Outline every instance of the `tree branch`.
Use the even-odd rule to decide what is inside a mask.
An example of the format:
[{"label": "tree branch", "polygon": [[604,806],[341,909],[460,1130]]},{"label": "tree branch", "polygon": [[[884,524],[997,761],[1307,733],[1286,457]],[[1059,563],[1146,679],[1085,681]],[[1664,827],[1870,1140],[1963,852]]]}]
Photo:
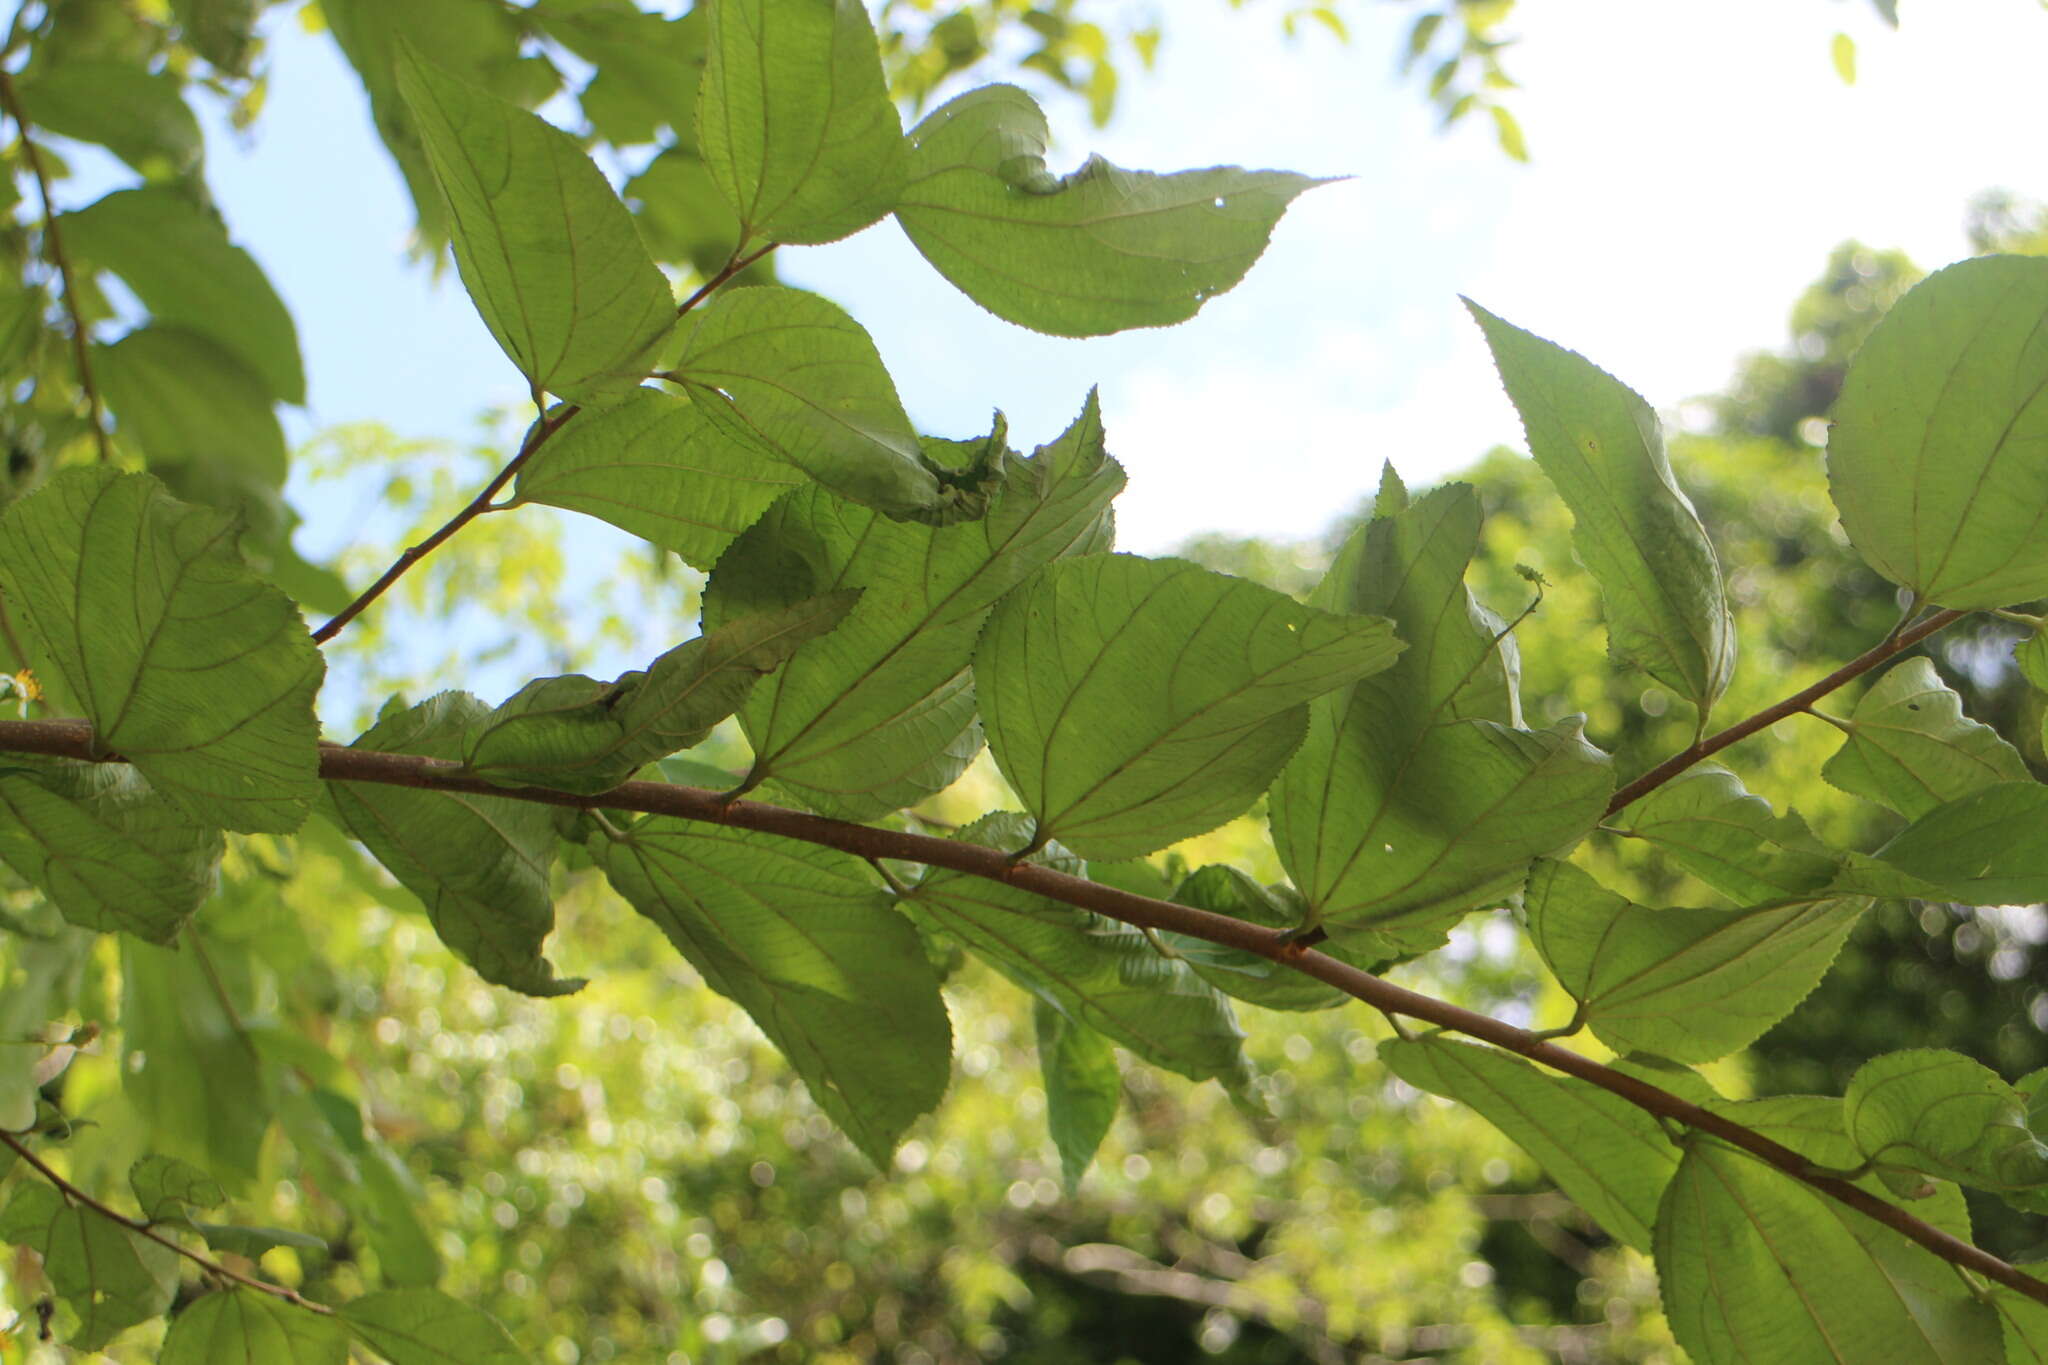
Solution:
[{"label": "tree branch", "polygon": [[47,1164],[15,1133],[0,1128],[0,1141],[60,1191],[66,1199],[134,1233],[157,1243],[191,1261],[210,1274],[318,1314],[333,1316],[334,1308],[308,1299],[291,1288],[233,1270],[161,1233],[149,1222],[127,1216],[81,1190]]},{"label": "tree branch", "polygon": [[31,135],[31,126],[23,113],[10,74],[0,68],[0,106],[17,127],[25,159],[38,190],[43,213],[42,243],[45,254],[58,273],[63,291],[63,306],[70,325],[70,339],[80,388],[86,400],[89,420],[101,462],[111,462],[113,456],[103,406],[92,372],[87,329],[79,307],[73,271],[63,245],[53,198],[40,150]]},{"label": "tree branch", "polygon": [[[495,796],[570,808],[627,810],[751,830],[841,850],[862,858],[921,863],[995,881],[1139,927],[1177,932],[1260,955],[1319,980],[1390,1015],[1404,1016],[1483,1041],[1614,1093],[1650,1114],[1722,1140],[1831,1198],[1891,1228],[1939,1257],[2048,1305],[2048,1284],[1837,1177],[1820,1172],[1799,1153],[1717,1113],[1548,1041],[1536,1033],[1389,982],[1326,955],[1302,948],[1295,936],[1213,912],[1135,894],[1014,858],[1002,850],[932,836],[865,826],[686,786],[636,780],[599,795],[499,786],[468,774],[457,761],[321,745],[320,776],[329,781],[369,782],[435,791]],[[83,721],[0,721],[0,750],[37,753],[83,760],[119,761],[94,752],[91,727]],[[1929,634],[1960,614],[1946,613],[1901,636],[1893,652]],[[1855,673],[1840,671],[1823,682],[1837,686]],[[1878,661],[1866,656],[1847,667],[1862,671]]]},{"label": "tree branch", "polygon": [[577,405],[567,405],[551,415],[544,413],[537,418],[520,449],[469,503],[427,538],[406,549],[378,579],[311,636],[316,644],[323,644],[335,637],[344,627],[386,591],[414,565],[474,519],[490,509],[493,499],[555,432],[581,410]]},{"label": "tree branch", "polygon": [[1940,611],[1908,629],[1895,632],[1886,639],[1812,685],[1679,752],[1617,790],[1602,817],[1607,819],[1704,759],[1789,716],[1810,709],[1811,704],[1970,613],[1963,610],[1949,609]]}]

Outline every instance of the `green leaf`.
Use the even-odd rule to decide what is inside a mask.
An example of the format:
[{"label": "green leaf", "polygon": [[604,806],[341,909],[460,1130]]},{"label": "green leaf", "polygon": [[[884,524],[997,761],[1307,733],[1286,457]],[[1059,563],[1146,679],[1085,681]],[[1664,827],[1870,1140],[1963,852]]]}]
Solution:
[{"label": "green leaf", "polygon": [[1123,470],[1104,452],[1099,412],[1093,397],[1060,439],[1022,460],[1008,452],[1000,422],[987,444],[989,503],[981,519],[945,526],[895,521],[814,488],[791,494],[737,541],[713,575],[705,596],[705,620],[714,626],[818,592],[859,587],[863,597],[838,630],[808,645],[752,693],[739,717],[756,754],[754,770],[811,807],[843,818],[867,819],[919,802],[957,778],[981,747],[968,668],[978,635],[994,603],[1036,568],[1059,557],[1107,547],[1110,501],[1123,486]]},{"label": "green leaf", "polygon": [[1530,937],[1562,985],[1583,1004],[1582,1017],[1600,1039],[1618,1052],[1645,1051],[1683,1063],[1708,1062],[1747,1046],[1793,1009],[1817,985],[1868,903],[1860,898],[1811,899],[1741,910],[1654,909],[1632,904],[1569,863],[1539,860],[1529,878],[1525,902]]},{"label": "green leaf", "polygon": [[129,1169],[129,1183],[144,1217],[149,1222],[188,1218],[192,1211],[212,1209],[225,1202],[228,1197],[218,1182],[206,1172],[175,1157],[151,1153],[139,1159]]},{"label": "green leaf", "polygon": [[616,147],[655,142],[664,127],[686,138],[692,133],[696,89],[706,57],[706,7],[697,7],[676,20],[624,4],[540,5],[529,12],[547,34],[592,65],[593,75],[578,93],[578,105],[599,139]]},{"label": "green leaf", "polygon": [[2014,645],[2014,660],[2021,674],[2035,691],[2048,692],[2048,632],[2038,631],[2017,640]]},{"label": "green leaf", "polygon": [[485,1312],[427,1287],[386,1291],[363,1296],[339,1306],[338,1317],[356,1339],[385,1356],[394,1365],[527,1365],[528,1359],[497,1320]]},{"label": "green leaf", "polygon": [[1911,819],[1952,800],[1997,783],[2032,780],[2021,754],[1989,727],[1963,716],[1961,697],[1941,682],[1930,659],[1918,656],[1896,666],[1862,696],[1845,723],[1848,734],[1843,746],[1821,769],[1822,777],[1839,789],[1884,805]]},{"label": "green leaf", "polygon": [[347,1335],[333,1319],[252,1291],[226,1289],[204,1295],[173,1319],[158,1356],[158,1365],[346,1365],[348,1353]]},{"label": "green leaf", "polygon": [[127,932],[157,944],[168,943],[213,891],[224,842],[218,830],[155,794],[145,779],[129,766],[12,757],[19,775],[0,776],[0,859],[47,895],[68,922],[89,929]]},{"label": "green leaf", "polygon": [[284,1116],[294,1145],[302,1152],[316,1153],[329,1168],[328,1188],[363,1229],[384,1281],[411,1287],[432,1285],[441,1275],[440,1257],[421,1218],[426,1196],[409,1168],[375,1134],[367,1132],[357,1102],[328,1089],[315,1089],[285,1107]]},{"label": "green leaf", "polygon": [[1620,815],[1617,827],[1667,853],[1680,867],[1734,900],[1747,904],[1798,898],[1830,884],[1842,860],[1815,837],[1795,810],[1776,816],[1768,802],[1747,792],[1736,775],[1715,765],[1702,765],[1651,792]]},{"label": "green leaf", "polygon": [[944,496],[938,481],[921,459],[918,440],[871,337],[849,314],[823,298],[793,289],[767,287],[725,290],[689,316],[681,357],[668,377],[684,386],[711,424],[742,445],[797,468],[839,494],[889,513],[908,513],[940,505]]},{"label": "green leaf", "polygon": [[[557,838],[552,809],[536,803],[473,794],[416,790],[373,783],[330,783],[328,789],[337,818],[423,904],[441,939],[487,980],[535,996],[555,996],[579,989],[583,980],[558,978],[540,950],[555,924],[549,874]],[[453,759],[464,758],[472,733],[491,713],[468,693],[447,692],[405,710],[393,704],[351,748]]]},{"label": "green leaf", "polygon": [[94,373],[121,432],[144,456],[152,467],[215,462],[244,472],[265,487],[278,488],[286,481],[289,459],[283,432],[273,410],[273,394],[256,372],[210,337],[181,327],[151,325],[140,328],[110,346],[94,347]]},{"label": "green leaf", "polygon": [[2040,510],[2048,501],[2048,342],[2037,325],[2048,304],[2048,259],[1987,255],[1940,270],[1916,286],[1885,314],[1849,365],[1834,413],[1827,458],[1831,493],[1851,542],[1876,571],[1933,604],[1955,608],[1996,607],[2048,596],[2048,536],[2041,535]]},{"label": "green leaf", "polygon": [[1657,415],[1638,394],[1576,353],[1515,327],[1467,300],[1467,305],[1486,334],[1505,387],[1522,417],[1531,453],[1574,514],[1574,551],[1600,585],[1612,658],[1623,667],[1639,667],[1698,707],[1700,728],[1732,675],[1737,643],[1715,552],[1692,504],[1673,478]]},{"label": "green leaf", "polygon": [[[1243,1034],[1228,1001],[1179,960],[1165,956],[1137,928],[1005,885],[962,873],[933,869],[921,880],[906,906],[921,925],[949,936],[1072,1021],[1100,1033],[1146,1061],[1195,1080],[1215,1078],[1234,1090],[1247,1082],[1251,1072],[1242,1051]],[[968,827],[957,837],[996,848],[1019,846],[1030,831],[1026,816],[997,812]],[[1080,871],[1079,861],[1056,845],[1034,857],[1063,871]]]},{"label": "green leaf", "polygon": [[[1344,992],[1258,954],[1167,931],[1159,937],[1208,983],[1228,996],[1270,1009],[1306,1012],[1339,1006],[1350,999]],[[1296,930],[1308,922],[1307,908],[1287,885],[1263,886],[1242,871],[1227,865],[1210,865],[1189,874],[1172,893],[1172,900],[1280,931]],[[1342,946],[1332,944],[1333,955],[1346,955]],[[1091,876],[1099,878],[1099,871],[1091,867]]]},{"label": "green leaf", "polygon": [[125,62],[109,60],[70,60],[40,64],[17,81],[19,103],[32,126],[103,146],[152,180],[177,177],[199,166],[204,139],[196,119],[182,98],[182,81],[171,72],[153,73]]},{"label": "green leaf", "polygon": [[876,36],[860,0],[720,0],[710,8],[708,59],[700,88],[697,127],[702,153],[719,188],[753,239],[806,244],[834,241],[873,223],[893,208],[905,180],[907,156],[900,121],[887,93]]},{"label": "green leaf", "polygon": [[1005,776],[1038,822],[1038,838],[1055,837],[1085,857],[1113,860],[1139,856],[1215,827],[1240,813],[1264,792],[1301,739],[1309,699],[1387,668],[1401,649],[1389,621],[1375,617],[1346,617],[1302,606],[1279,592],[1180,560],[1095,555],[1054,562],[1006,597],[992,613],[975,654],[975,676],[990,747]]},{"label": "green leaf", "polygon": [[81,210],[63,215],[59,223],[68,254],[119,275],[158,323],[205,334],[261,377],[270,395],[284,402],[304,403],[305,384],[295,328],[290,315],[255,260],[231,242],[220,219],[183,194],[166,186],[112,192]]},{"label": "green leaf", "polygon": [[[52,1024],[70,1012],[78,995],[82,970],[91,959],[97,938],[87,933],[62,928],[48,938],[33,938],[13,933],[0,938],[0,1037],[11,1041],[0,1047],[0,1127],[18,1134],[35,1125],[44,1066],[68,1034],[63,1024]],[[13,1161],[12,1149],[0,1148],[0,1176]]]},{"label": "green leaf", "polygon": [[[272,1113],[262,1066],[249,1037],[225,1011],[192,941],[175,951],[151,946],[126,937],[120,940],[122,1049],[121,1090],[145,1129],[149,1146],[239,1188],[256,1176]],[[223,952],[221,944],[200,944],[210,955]]]},{"label": "green leaf", "polygon": [[[2032,782],[2009,782],[1986,787],[1923,814],[1878,851],[1879,870],[1896,870],[1924,884],[1909,893],[1974,905],[2032,904],[2048,899],[2048,788]],[[1878,887],[1875,894],[1897,894]]]},{"label": "green leaf", "polygon": [[[740,223],[719,192],[708,167],[693,149],[671,146],[622,187],[625,200],[636,208],[636,219],[649,249],[662,261],[687,263],[707,280],[735,256],[740,236]],[[744,271],[743,279],[769,267],[772,256]]]},{"label": "green leaf", "polygon": [[1659,1199],[1679,1163],[1679,1154],[1653,1116],[1611,1093],[1584,1081],[1542,1072],[1528,1062],[1499,1051],[1435,1038],[1395,1039],[1378,1044],[1378,1058],[1400,1079],[1417,1088],[1467,1104],[1530,1154],[1566,1194],[1615,1239],[1646,1253],[1650,1248]]},{"label": "green leaf", "polygon": [[1525,163],[1530,159],[1525,135],[1517,119],[1509,109],[1499,104],[1491,104],[1486,107],[1495,125],[1496,139],[1502,152],[1514,161]]},{"label": "green leaf", "polygon": [[1311,706],[1309,735],[1271,793],[1272,828],[1279,857],[1318,919],[1366,950],[1390,955],[1430,945],[1469,908],[1503,901],[1520,885],[1530,858],[1568,848],[1597,824],[1613,787],[1609,759],[1583,741],[1578,717],[1537,733],[1520,728],[1516,655],[1500,621],[1472,598],[1462,581],[1481,529],[1477,498],[1470,486],[1449,485],[1406,504],[1397,482],[1382,488],[1381,505],[1401,509],[1372,519],[1343,548],[1311,601],[1328,609],[1389,616],[1407,649],[1391,668]]},{"label": "green leaf", "polygon": [[578,675],[536,680],[472,726],[463,759],[480,776],[507,785],[530,785],[590,794],[609,791],[648,763],[700,743],[717,723],[739,708],[759,679],[769,674],[802,645],[836,627],[858,599],[858,592],[842,591],[807,599],[790,608],[742,617],[719,626],[659,656],[647,667],[606,684]]},{"label": "green leaf", "polygon": [[260,0],[171,0],[171,11],[177,22],[182,40],[220,72],[240,76],[248,75],[248,62],[255,43],[255,28]]},{"label": "green leaf", "polygon": [[58,1296],[67,1301],[79,1317],[79,1327],[66,1344],[81,1353],[97,1351],[128,1327],[164,1313],[171,1304],[179,1283],[179,1258],[172,1249],[147,1239],[85,1207],[70,1205],[52,1186],[39,1182],[18,1184],[4,1212],[0,1212],[0,1240],[32,1247],[43,1257],[43,1268]]},{"label": "green leaf", "polygon": [[1049,1133],[1060,1156],[1064,1179],[1069,1192],[1076,1189],[1112,1123],[1121,1098],[1122,1081],[1111,1042],[1103,1035],[1076,1022],[1040,998],[1033,1002],[1037,1049],[1045,1093]]},{"label": "green leaf", "polygon": [[219,513],[176,502],[151,477],[76,466],[55,473],[41,489],[11,505],[0,523],[0,588],[23,629],[93,722],[97,744],[132,761],[158,792],[201,820],[246,832],[291,832],[301,824],[317,789],[318,729],[311,706],[325,667],[290,599],[250,575],[235,550],[233,522]]},{"label": "green leaf", "polygon": [[998,317],[1055,336],[1095,336],[1134,327],[1171,325],[1191,317],[1208,299],[1233,287],[1262,253],[1275,224],[1295,195],[1322,182],[1291,173],[1225,167],[1163,175],[1122,170],[1097,157],[1067,177],[1054,177],[1044,163],[1049,133],[1043,113],[1027,93],[1011,85],[992,85],[972,91],[937,109],[912,131],[909,179],[895,213],[914,245],[951,283]]},{"label": "green leaf", "polygon": [[1991,1286],[1990,1301],[2000,1315],[2006,1353],[2003,1359],[2010,1365],[2048,1365],[2048,1307],[2002,1286]]},{"label": "green leaf", "polygon": [[612,408],[588,412],[565,426],[518,471],[513,500],[541,503],[589,514],[674,552],[694,567],[706,569],[779,495],[806,481],[798,469],[732,440],[706,418],[700,405],[667,393],[643,389]]},{"label": "green leaf", "polygon": [[323,1254],[329,1251],[329,1244],[320,1238],[298,1231],[262,1225],[217,1224],[200,1220],[191,1220],[190,1224],[214,1249],[239,1255],[255,1260],[274,1248],[283,1247]]},{"label": "green leaf", "polygon": [[2048,1184],[2048,1148],[2030,1131],[2027,1099],[1995,1073],[1959,1053],[1932,1049],[1916,1049],[1877,1056],[1859,1067],[1844,1096],[1845,1123],[1862,1156],[1883,1167],[1903,1168],[1993,1191],[2036,1191]]},{"label": "green leaf", "polygon": [[415,118],[435,178],[447,200],[456,260],[465,286],[499,344],[533,386],[574,402],[601,405],[621,401],[637,389],[655,350],[673,328],[675,304],[668,284],[642,244],[630,215],[575,140],[518,107],[437,69],[406,46],[397,61],[398,89]]},{"label": "green leaf", "polygon": [[1666,1190],[1656,1223],[1655,1254],[1667,1317],[1678,1343],[1700,1362],[1755,1361],[1965,1365],[2000,1358],[1999,1322],[1988,1305],[1978,1302],[1951,1266],[1903,1237],[1739,1152],[1705,1140],[1691,1146]]},{"label": "green leaf", "polygon": [[859,860],[845,853],[748,831],[705,827],[658,817],[640,821],[625,836],[592,838],[592,854],[621,895],[659,926],[714,990],[741,1005],[797,1070],[815,1101],[879,1168],[911,1123],[938,1104],[949,1077],[951,1033],[936,977],[910,924],[892,909]]}]

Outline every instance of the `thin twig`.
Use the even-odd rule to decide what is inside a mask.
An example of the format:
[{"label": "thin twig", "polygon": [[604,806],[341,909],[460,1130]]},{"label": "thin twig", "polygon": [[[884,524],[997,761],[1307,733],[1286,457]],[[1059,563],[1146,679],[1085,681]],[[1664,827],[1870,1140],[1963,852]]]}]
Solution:
[{"label": "thin twig", "polygon": [[1939,611],[1908,629],[1897,632],[1812,685],[1679,752],[1616,791],[1602,818],[1610,817],[1704,759],[1789,716],[1809,709],[1816,701],[1970,613],[1964,610],[1950,609]]},{"label": "thin twig", "polygon": [[493,499],[552,435],[581,410],[577,405],[567,405],[552,414],[544,414],[535,421],[519,451],[511,458],[469,503],[423,541],[407,548],[377,580],[311,636],[316,644],[328,642],[414,565],[474,519],[490,509]]},{"label": "thin twig", "polygon": [[79,386],[87,402],[88,416],[101,462],[111,462],[113,455],[102,403],[91,369],[88,332],[80,310],[74,274],[64,247],[50,184],[38,146],[31,135],[31,126],[23,113],[11,76],[0,68],[0,105],[17,127],[24,156],[38,190],[43,216],[42,242],[44,253],[59,275]]},{"label": "thin twig", "polygon": [[331,1315],[336,1311],[331,1307],[306,1298],[291,1288],[236,1271],[158,1232],[152,1223],[125,1215],[81,1190],[53,1169],[14,1133],[0,1128],[0,1141],[59,1190],[65,1198],[134,1233],[157,1243],[194,1263],[209,1274],[271,1296],[318,1314]]},{"label": "thin twig", "polygon": [[677,307],[678,317],[688,314],[714,291],[738,274],[776,249],[778,243],[770,242],[758,249],[743,256],[736,250],[734,256],[716,273]]},{"label": "thin twig", "polygon": [[[1888,1227],[1943,1259],[2048,1305],[2048,1284],[1843,1180],[1818,1170],[1799,1153],[1715,1112],[1553,1043],[1526,1029],[1402,987],[1298,944],[1298,937],[1207,910],[1150,898],[1054,870],[981,845],[852,823],[685,786],[635,780],[595,796],[536,788],[504,788],[467,774],[457,761],[321,745],[320,776],[327,781],[369,782],[410,788],[495,796],[577,809],[612,808],[746,829],[838,849],[864,859],[914,862],[993,880],[1142,928],[1169,930],[1268,958],[1326,983],[1388,1015],[1401,1015],[1481,1040],[1611,1092],[1651,1114],[1721,1140]],[[0,721],[0,749],[99,760],[89,725],[78,721]]]}]

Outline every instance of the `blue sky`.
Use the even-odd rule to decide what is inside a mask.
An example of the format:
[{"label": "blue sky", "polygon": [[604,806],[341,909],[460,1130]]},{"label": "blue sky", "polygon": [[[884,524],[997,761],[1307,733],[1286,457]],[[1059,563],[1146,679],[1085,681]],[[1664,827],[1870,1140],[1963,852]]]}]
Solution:
[{"label": "blue sky", "polygon": [[[1100,383],[1112,449],[1133,474],[1121,506],[1124,547],[1156,552],[1199,530],[1311,536],[1369,490],[1388,457],[1413,484],[1437,478],[1519,433],[1458,294],[1589,355],[1664,407],[1723,383],[1740,351],[1781,343],[1788,308],[1836,242],[1848,237],[1907,249],[1928,268],[1961,256],[1964,201],[1992,185],[2048,196],[2036,98],[2048,19],[2030,0],[1905,5],[1903,30],[1885,30],[1863,0],[1730,0],[1710,6],[1592,0],[1521,6],[1525,38],[1509,55],[1534,164],[1508,163],[1478,123],[1442,137],[1418,94],[1392,77],[1405,7],[1361,3],[1348,47],[1314,30],[1291,44],[1279,35],[1278,5],[1181,1],[1169,15],[1158,75],[1128,77],[1118,122],[1099,133],[1055,103],[1055,171],[1097,150],[1123,165],[1160,171],[1228,162],[1353,177],[1299,199],[1247,281],[1183,327],[1084,342],[1048,340],[993,319],[939,280],[888,221],[842,244],[785,251],[785,275],[836,297],[871,329],[915,420],[938,434],[977,434],[1001,406],[1021,444],[1050,438]],[[328,43],[287,18],[274,29],[272,99],[253,134],[216,141],[209,176],[238,237],[264,263],[298,319],[311,380],[310,407],[289,417],[295,436],[338,422],[377,417],[404,435],[470,437],[479,411],[523,392],[454,279],[405,258],[411,214],[352,78]],[[1860,44],[1859,84],[1845,89],[1830,69],[1829,38],[1840,29]],[[343,531],[307,507],[317,542]]]}]

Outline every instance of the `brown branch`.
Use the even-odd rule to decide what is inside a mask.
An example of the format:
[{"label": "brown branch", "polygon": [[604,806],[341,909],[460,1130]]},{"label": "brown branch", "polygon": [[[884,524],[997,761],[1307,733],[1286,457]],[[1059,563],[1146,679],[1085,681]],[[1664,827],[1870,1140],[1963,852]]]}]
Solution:
[{"label": "brown branch", "polygon": [[64,249],[50,185],[39,148],[31,136],[31,126],[22,111],[10,74],[0,69],[0,106],[17,126],[24,156],[39,193],[43,214],[42,246],[46,255],[59,274],[63,292],[63,306],[70,324],[70,337],[80,388],[86,399],[89,420],[101,462],[111,462],[113,455],[102,403],[91,369],[88,333],[79,306],[73,270]]},{"label": "brown branch", "polygon": [[386,591],[415,564],[481,514],[490,510],[493,499],[552,435],[581,410],[577,405],[569,405],[537,419],[519,450],[469,503],[427,538],[406,549],[378,579],[311,636],[316,644],[325,644]]},{"label": "brown branch", "polygon": [[[549,415],[543,412],[517,453],[472,500],[425,540],[407,548],[373,584],[311,635],[316,644],[327,643],[417,563],[482,513],[491,510],[494,498],[558,429],[581,411],[580,405],[570,404]],[[773,241],[746,255],[736,253],[715,275],[677,307],[677,317],[687,314],[714,290],[777,248]],[[542,407],[542,396],[536,391],[536,407]]]},{"label": "brown branch", "polygon": [[[466,773],[457,761],[321,745],[320,776],[329,781],[369,782],[438,791],[490,795],[569,808],[627,810],[751,830],[838,849],[859,857],[921,863],[999,882],[1142,928],[1174,931],[1273,959],[1381,1010],[1475,1038],[1606,1089],[1649,1113],[1722,1140],[1895,1231],[1938,1256],[2047,1305],[2048,1284],[1841,1179],[1820,1172],[1800,1154],[1728,1118],[1508,1023],[1393,984],[1334,958],[1301,947],[1294,936],[1209,911],[1146,897],[1034,864],[1017,862],[1003,850],[915,833],[870,827],[691,787],[635,780],[596,796],[527,787],[501,787]],[[0,721],[0,749],[97,760],[90,726],[80,721]],[[1949,622],[1928,622],[1901,637],[1900,648]]]},{"label": "brown branch", "polygon": [[1964,610],[1948,609],[1937,612],[1911,628],[1895,632],[1877,645],[1810,686],[1681,751],[1617,790],[1602,818],[1608,818],[1706,758],[1789,716],[1809,709],[1814,702],[1970,613]]},{"label": "brown branch", "polygon": [[150,1222],[125,1215],[81,1190],[47,1164],[15,1133],[0,1128],[0,1141],[59,1190],[65,1198],[134,1233],[157,1243],[191,1261],[210,1274],[318,1314],[333,1316],[334,1308],[306,1298],[291,1288],[236,1271],[158,1231]]}]

